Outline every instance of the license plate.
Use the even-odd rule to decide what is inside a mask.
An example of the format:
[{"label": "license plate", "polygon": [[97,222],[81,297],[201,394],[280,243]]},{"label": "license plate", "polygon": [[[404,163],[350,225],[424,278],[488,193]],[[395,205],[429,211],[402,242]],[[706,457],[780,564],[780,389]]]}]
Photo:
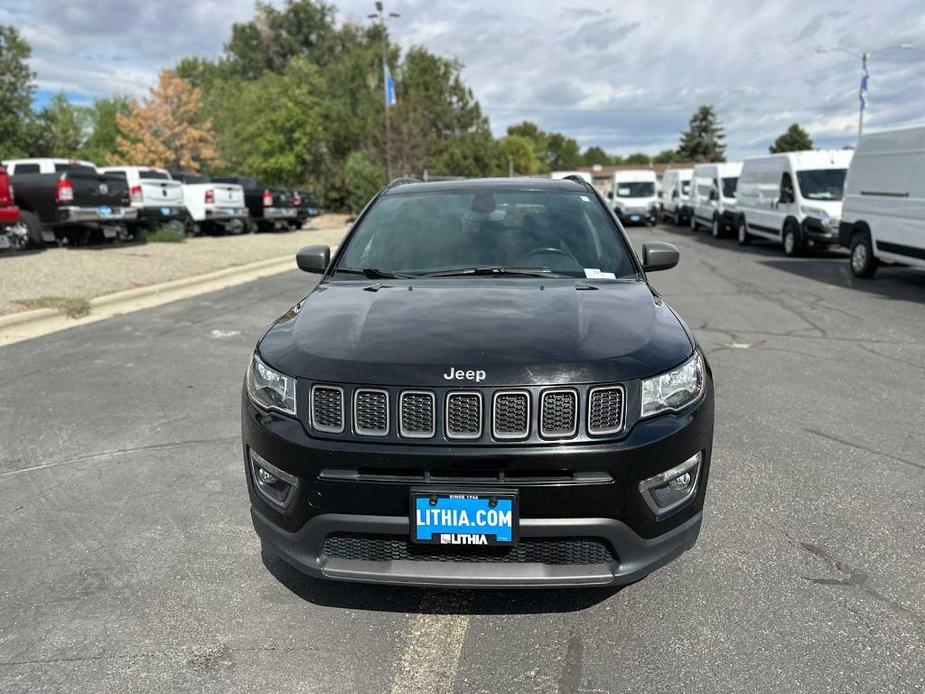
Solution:
[{"label": "license plate", "polygon": [[441,492],[413,490],[411,494],[411,538],[413,542],[428,544],[477,545],[513,545],[517,540],[518,516],[517,495],[509,492]]},{"label": "license plate", "polygon": [[171,208],[169,207],[161,207],[160,210],[163,216],[169,216],[171,213]]},{"label": "license plate", "polygon": [[230,208],[223,208],[223,210],[226,214],[233,215],[237,215],[238,211],[238,208],[228,207]]},{"label": "license plate", "polygon": [[5,234],[0,234],[0,249],[6,249],[10,248],[11,244],[9,237]]},{"label": "license plate", "polygon": [[112,216],[113,211],[111,207],[107,206],[99,206],[98,209],[98,215],[101,217],[108,217]]},{"label": "license plate", "polygon": [[635,214],[630,216],[631,221],[639,221],[640,219],[640,215]]}]

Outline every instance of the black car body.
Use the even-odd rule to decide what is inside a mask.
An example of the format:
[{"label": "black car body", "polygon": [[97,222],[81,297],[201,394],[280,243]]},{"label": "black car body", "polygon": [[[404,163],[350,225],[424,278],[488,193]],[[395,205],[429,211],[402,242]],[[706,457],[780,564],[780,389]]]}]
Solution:
[{"label": "black car body", "polygon": [[[254,525],[265,546],[308,574],[333,579],[429,585],[512,586],[617,585],[635,581],[692,547],[699,533],[713,437],[713,378],[690,330],[647,282],[644,272],[676,265],[678,251],[669,244],[646,244],[640,264],[612,212],[591,186],[579,180],[492,179],[389,186],[360,215],[333,261],[324,246],[300,250],[299,267],[324,274],[317,288],[278,320],[258,343],[245,383],[242,402],[243,450]],[[437,264],[446,267],[461,261],[464,270],[407,271],[437,243]],[[534,269],[511,265],[468,265],[487,250],[498,258],[526,258]],[[563,235],[558,249],[548,245],[562,227],[587,232],[588,248]],[[471,534],[458,511],[469,509],[494,526],[477,525]],[[383,250],[374,268],[356,265],[378,242]],[[396,210],[426,208],[419,223],[394,217]],[[589,259],[611,269],[558,270]],[[682,396],[670,395],[670,387],[686,388]]]},{"label": "black car body", "polygon": [[258,231],[268,231],[278,228],[290,228],[290,223],[296,219],[297,212],[292,203],[292,197],[290,191],[279,188],[261,186],[252,178],[239,176],[213,177],[212,182],[220,183],[237,184],[243,188],[245,201],[249,216]]},{"label": "black car body", "polygon": [[319,214],[319,210],[313,194],[309,191],[305,190],[292,190],[291,195],[293,205],[296,209],[296,217],[295,228],[300,228],[304,226],[305,222]]}]

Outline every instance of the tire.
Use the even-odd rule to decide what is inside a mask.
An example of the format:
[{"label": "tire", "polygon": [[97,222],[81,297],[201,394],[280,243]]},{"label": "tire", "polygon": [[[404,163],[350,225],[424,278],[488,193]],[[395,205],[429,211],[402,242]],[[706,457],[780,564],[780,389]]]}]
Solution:
[{"label": "tire", "polygon": [[850,245],[850,258],[849,263],[851,270],[855,277],[862,278],[871,278],[875,273],[880,263],[874,254],[872,243],[869,233],[865,231],[863,232],[856,232],[852,235]]},{"label": "tire", "polygon": [[785,255],[789,257],[798,257],[804,253],[804,245],[801,237],[799,228],[792,223],[785,226],[782,241]]},{"label": "tire", "polygon": [[722,229],[720,221],[718,215],[714,215],[711,225],[711,234],[714,239],[720,239],[722,235]]},{"label": "tire", "polygon": [[751,237],[744,216],[739,218],[737,226],[737,237],[738,245],[743,246],[749,245],[751,241]]},{"label": "tire", "polygon": [[20,216],[21,223],[25,225],[28,231],[27,234],[28,237],[27,248],[44,248],[45,244],[43,236],[43,226],[41,221],[35,213],[28,211],[21,211]]}]

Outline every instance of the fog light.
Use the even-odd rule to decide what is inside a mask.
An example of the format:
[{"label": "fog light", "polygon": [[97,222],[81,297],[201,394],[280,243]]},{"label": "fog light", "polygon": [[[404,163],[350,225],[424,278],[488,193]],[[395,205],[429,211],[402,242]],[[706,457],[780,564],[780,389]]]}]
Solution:
[{"label": "fog light", "polygon": [[291,503],[299,484],[299,479],[275,466],[251,449],[249,455],[249,465],[255,489],[260,496],[273,506],[280,510],[285,510]]},{"label": "fog light", "polygon": [[703,454],[699,452],[679,465],[659,474],[644,480],[639,483],[640,492],[651,510],[659,517],[663,517],[667,514],[678,509],[693,498],[696,491]]}]

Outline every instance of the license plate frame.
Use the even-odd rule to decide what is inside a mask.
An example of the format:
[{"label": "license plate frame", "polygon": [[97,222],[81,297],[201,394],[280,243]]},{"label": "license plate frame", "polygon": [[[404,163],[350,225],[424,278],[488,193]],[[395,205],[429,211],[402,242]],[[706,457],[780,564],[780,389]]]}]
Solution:
[{"label": "license plate frame", "polygon": [[107,205],[98,206],[97,211],[98,216],[102,218],[110,218],[114,216],[114,212],[113,208]]},{"label": "license plate frame", "polygon": [[[516,545],[519,540],[519,496],[516,490],[457,488],[423,489],[413,487],[409,492],[409,535],[412,543],[426,545],[469,546],[473,545],[510,547]],[[509,539],[505,533],[479,531],[478,528],[504,529],[503,525],[481,526],[477,524],[466,526],[455,524],[445,526],[428,523],[424,525],[424,532],[422,537],[418,511],[423,509],[466,510],[467,516],[483,510],[510,511]],[[427,504],[422,509],[418,504],[419,499]],[[485,541],[476,541],[475,537],[482,537]],[[496,505],[492,507],[491,500],[496,500]],[[478,519],[471,517],[469,523]],[[438,528],[449,528],[442,531]],[[432,499],[438,500],[433,504]]]}]

